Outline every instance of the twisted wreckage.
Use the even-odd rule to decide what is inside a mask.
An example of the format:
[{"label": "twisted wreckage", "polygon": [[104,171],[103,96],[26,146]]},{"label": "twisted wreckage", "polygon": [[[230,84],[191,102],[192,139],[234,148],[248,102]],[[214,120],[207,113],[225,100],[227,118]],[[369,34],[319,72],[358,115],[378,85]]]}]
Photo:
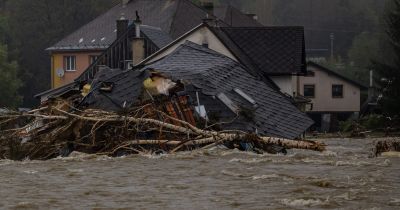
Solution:
[{"label": "twisted wreckage", "polygon": [[[111,69],[103,66],[95,76],[91,84],[73,86],[56,97],[50,99],[38,109],[23,113],[8,112],[0,116],[2,123],[0,153],[2,157],[18,159],[24,158],[39,159],[46,159],[68,154],[73,151],[112,155],[153,152],[172,152],[210,147],[222,144],[228,147],[254,151],[260,153],[264,151],[275,153],[284,151],[287,147],[323,151],[325,146],[317,142],[297,140],[290,140],[300,136],[312,123],[306,115],[298,110],[286,96],[271,87],[267,82],[250,75],[242,65],[227,57],[205,47],[187,41],[164,58],[138,69],[128,70]],[[24,125],[18,129],[6,127],[10,122]]]}]

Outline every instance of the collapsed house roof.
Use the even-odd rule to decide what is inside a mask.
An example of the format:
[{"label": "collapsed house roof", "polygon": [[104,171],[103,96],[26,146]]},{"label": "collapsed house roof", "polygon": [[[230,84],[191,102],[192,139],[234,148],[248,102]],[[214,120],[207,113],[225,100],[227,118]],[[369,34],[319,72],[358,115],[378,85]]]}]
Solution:
[{"label": "collapsed house roof", "polygon": [[[108,76],[102,80],[115,84],[113,91],[109,93],[102,93],[94,90],[92,98],[88,97],[88,100],[97,107],[112,109],[118,109],[124,104],[133,104],[133,101],[139,96],[141,88],[137,84],[144,84],[141,82],[148,75],[146,72],[153,70],[169,76],[174,81],[181,80],[186,84],[190,84],[194,88],[187,87],[188,94],[196,99],[196,92],[200,92],[200,103],[205,105],[206,111],[218,113],[221,117],[220,121],[231,121],[236,115],[232,109],[238,108],[245,110],[250,110],[254,115],[250,121],[242,117],[224,126],[229,129],[233,129],[249,131],[256,131],[260,134],[287,138],[293,139],[299,136],[314,123],[306,114],[301,112],[292,104],[290,100],[281,93],[268,85],[261,80],[257,79],[247,72],[244,66],[229,58],[216,52],[204,47],[190,42],[186,42],[169,55],[145,67],[140,71],[133,71],[121,72],[114,76]],[[101,73],[97,78],[97,84],[101,83]],[[128,91],[131,95],[127,99]],[[108,75],[113,75],[113,73],[108,73]],[[94,82],[93,86],[97,86]],[[97,97],[94,101],[93,97]]]},{"label": "collapsed house roof", "polygon": [[[71,50],[94,49],[104,49],[111,45],[116,40],[116,26],[115,21],[119,19],[123,16],[130,21],[136,19],[135,12],[137,10],[144,25],[155,27],[167,34],[173,39],[177,38],[201,23],[207,16],[207,11],[188,0],[131,0],[124,7],[120,3],[95,19],[63,39],[46,50]],[[211,15],[209,17],[218,19],[221,25],[246,26],[263,26],[252,18],[242,13],[238,10],[230,6],[223,6],[214,8],[215,16]]]},{"label": "collapsed house roof", "polygon": [[306,60],[305,47],[304,28],[295,26],[287,26],[283,27],[209,27],[239,60],[247,67],[253,70],[270,76],[277,75],[289,75],[294,74],[301,75],[306,73]]}]

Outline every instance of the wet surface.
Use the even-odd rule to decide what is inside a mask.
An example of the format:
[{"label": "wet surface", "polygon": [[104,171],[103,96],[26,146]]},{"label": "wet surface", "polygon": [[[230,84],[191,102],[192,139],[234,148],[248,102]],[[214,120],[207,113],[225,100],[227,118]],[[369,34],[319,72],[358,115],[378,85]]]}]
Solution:
[{"label": "wet surface", "polygon": [[324,141],[329,144],[328,151],[321,153],[308,151],[292,150],[286,155],[262,155],[217,149],[204,152],[185,153],[163,156],[132,156],[120,158],[111,158],[100,156],[82,156],[45,161],[32,161],[16,162],[0,159],[0,209],[181,209],[385,209],[400,209],[400,157],[386,157],[370,158],[373,139],[356,140],[338,139]]}]

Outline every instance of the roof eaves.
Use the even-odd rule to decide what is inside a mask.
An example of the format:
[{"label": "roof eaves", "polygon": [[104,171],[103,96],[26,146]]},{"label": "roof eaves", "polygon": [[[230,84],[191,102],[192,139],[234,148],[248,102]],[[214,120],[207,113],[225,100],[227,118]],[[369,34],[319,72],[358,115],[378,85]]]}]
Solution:
[{"label": "roof eaves", "polygon": [[159,50],[142,61],[135,66],[141,66],[145,64],[150,60],[157,56],[169,48],[181,41],[185,38],[190,35],[196,31],[200,28],[207,25],[206,23],[201,23],[201,24],[197,26],[191,30],[184,34],[180,37],[176,39],[164,47]]},{"label": "roof eaves", "polygon": [[41,96],[53,94],[61,93],[68,90],[72,89],[75,85],[77,83],[73,82],[68,84],[67,84],[57,88],[44,91],[44,92],[39,93],[35,95],[34,94],[34,98],[40,98]]},{"label": "roof eaves", "polygon": [[345,76],[340,74],[339,73],[325,67],[314,62],[310,61],[307,64],[307,66],[313,66],[319,68],[319,69],[331,74],[332,74],[354,85],[359,87],[364,90],[369,88],[364,85]]},{"label": "roof eaves", "polygon": [[110,46],[108,45],[96,45],[90,46],[87,45],[83,46],[68,46],[50,47],[44,50],[49,51],[74,51],[91,50],[103,50],[108,48]]}]

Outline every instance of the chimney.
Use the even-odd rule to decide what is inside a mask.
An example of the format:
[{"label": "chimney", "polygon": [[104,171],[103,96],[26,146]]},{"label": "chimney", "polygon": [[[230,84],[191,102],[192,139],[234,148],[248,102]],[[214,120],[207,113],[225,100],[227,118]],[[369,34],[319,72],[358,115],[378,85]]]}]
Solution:
[{"label": "chimney", "polygon": [[140,36],[141,32],[140,27],[142,23],[139,15],[137,10],[136,13],[136,20],[134,21],[135,27],[135,36],[132,41],[132,61],[133,65],[136,65],[142,61],[145,57],[145,53],[144,38]]},{"label": "chimney", "polygon": [[127,30],[128,28],[129,20],[125,19],[123,16],[118,20],[117,21],[117,39],[121,37]]},{"label": "chimney", "polygon": [[209,14],[213,15],[214,9],[214,4],[212,0],[201,0],[200,3],[200,4]]},{"label": "chimney", "polygon": [[125,8],[130,1],[131,0],[122,0],[122,7]]}]

